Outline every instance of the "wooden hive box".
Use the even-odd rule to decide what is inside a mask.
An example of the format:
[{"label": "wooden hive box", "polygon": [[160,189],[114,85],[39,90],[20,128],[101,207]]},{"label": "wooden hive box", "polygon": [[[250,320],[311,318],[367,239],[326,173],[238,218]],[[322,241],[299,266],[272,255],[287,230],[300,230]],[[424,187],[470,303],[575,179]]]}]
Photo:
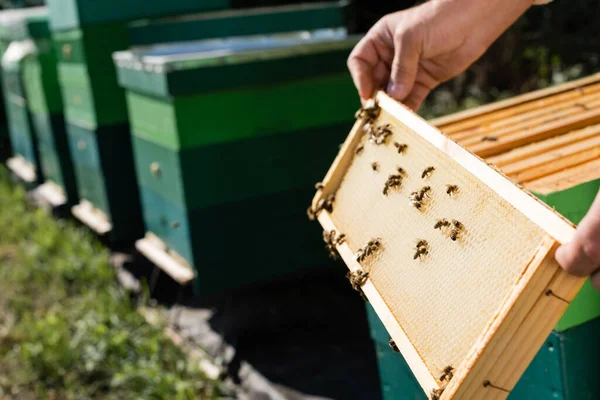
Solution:
[{"label": "wooden hive box", "polygon": [[122,1],[118,0],[105,0],[100,2],[88,0],[48,0],[47,4],[51,13],[51,25],[53,30],[59,30],[64,31],[94,25],[167,15],[180,13],[228,8],[230,4],[230,0],[179,0],[171,1],[153,0],[149,1],[137,0]]},{"label": "wooden hive box", "polygon": [[[134,241],[143,234],[139,197],[135,177],[124,90],[119,86],[111,56],[114,51],[128,48],[126,22],[114,22],[93,24],[67,30],[56,30],[56,25],[52,23],[52,36],[58,61],[58,74],[64,107],[69,149],[71,154],[78,195],[80,202],[71,209],[75,217],[98,233],[114,241]],[[51,19],[56,17],[51,8]]]},{"label": "wooden hive box", "polygon": [[328,246],[338,252],[349,267],[351,281],[369,300],[409,365],[421,387],[432,398],[480,399],[506,398],[584,281],[564,273],[553,258],[556,246],[572,239],[574,227],[551,209],[515,185],[505,176],[446,137],[436,129],[381,92],[377,107],[363,111],[326,177],[309,210],[321,223]]},{"label": "wooden hive box", "polygon": [[23,72],[24,63],[26,58],[30,58],[35,46],[21,43],[25,37],[41,38],[44,31],[39,29],[38,17],[47,11],[42,7],[20,10],[11,10],[0,13],[0,39],[2,50],[2,88],[8,124],[8,130],[14,156],[6,162],[12,172],[22,181],[28,184],[33,185],[42,181],[42,174],[40,170],[39,150],[36,138],[33,134],[31,118],[28,109]]},{"label": "wooden hive box", "polygon": [[153,45],[161,43],[202,40],[221,37],[230,37],[274,33],[278,33],[343,27],[351,24],[351,8],[347,1],[317,3],[255,8],[208,12],[149,20],[134,21],[129,25],[128,30],[130,44],[134,46]]},{"label": "wooden hive box", "polygon": [[[347,36],[344,29],[213,40],[138,49],[114,55],[121,84],[126,87],[138,181],[148,237],[138,243],[138,248],[153,261],[183,283],[194,280],[197,292],[204,294],[272,278],[294,270],[329,264],[301,204],[311,196],[315,179],[327,169],[327,160],[333,156],[351,124],[348,118],[354,108],[355,92],[344,62],[357,38]],[[292,232],[298,238],[296,256],[290,259],[287,235]],[[234,241],[238,251],[228,251]],[[262,243],[269,243],[267,252]]]},{"label": "wooden hive box", "polygon": [[[511,178],[577,225],[590,207],[600,187],[600,142],[599,138],[600,128],[600,104],[599,100],[600,86],[600,73],[574,81],[553,87],[431,121],[445,133],[474,152],[487,155],[486,160],[499,168]],[[600,294],[593,288],[588,280],[555,329],[562,331],[600,317]],[[516,134],[520,137],[517,147],[507,145],[515,142]]]},{"label": "wooden hive box", "polygon": [[77,198],[73,168],[67,140],[60,89],[57,72],[57,62],[48,24],[48,16],[47,11],[45,13],[24,19],[21,24],[16,26],[14,32],[22,40],[32,40],[35,46],[34,53],[22,60],[22,74],[23,88],[32,125],[32,131],[37,143],[39,153],[40,169],[44,177],[45,182],[38,190],[51,205],[58,206],[68,203],[75,203]]}]

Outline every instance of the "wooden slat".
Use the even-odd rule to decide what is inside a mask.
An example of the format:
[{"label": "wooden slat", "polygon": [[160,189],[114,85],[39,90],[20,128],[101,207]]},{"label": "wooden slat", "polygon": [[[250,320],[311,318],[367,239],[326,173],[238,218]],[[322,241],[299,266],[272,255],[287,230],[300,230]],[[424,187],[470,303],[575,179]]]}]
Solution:
[{"label": "wooden slat", "polygon": [[[575,107],[557,112],[549,116],[544,116],[511,126],[493,131],[490,135],[500,141],[502,141],[504,137],[510,136],[512,134],[537,129],[543,129],[551,124],[571,117],[575,117],[586,112],[595,110],[597,113],[600,108],[600,100],[590,105],[590,110],[584,110],[581,108]],[[488,135],[479,135],[478,136],[460,140],[461,144],[468,148],[480,143],[483,142],[483,138]],[[453,137],[454,141],[459,139]]]},{"label": "wooden slat", "polygon": [[524,131],[518,131],[502,137],[498,142],[483,142],[469,146],[469,150],[481,157],[490,157],[523,145],[550,138],[573,130],[582,128],[600,122],[600,109],[595,109],[570,117],[565,118],[547,125]]},{"label": "wooden slat", "polygon": [[527,183],[524,186],[530,191],[541,194],[548,194],[554,192],[568,189],[582,183],[589,182],[593,180],[600,179],[600,159],[596,159],[583,164],[565,169],[561,171]]},{"label": "wooden slat", "polygon": [[589,139],[566,146],[508,165],[503,168],[503,172],[512,178],[522,182],[530,181],[550,174],[561,170],[568,167],[578,165],[594,159],[600,157],[600,136],[596,136]]},{"label": "wooden slat", "polygon": [[41,185],[36,189],[37,194],[47,203],[53,207],[59,207],[67,203],[67,199],[63,191],[59,186],[52,182],[48,181]]},{"label": "wooden slat", "polygon": [[182,285],[186,285],[192,282],[195,277],[195,273],[192,267],[170,254],[169,253],[163,243],[151,234],[147,234],[145,238],[136,241],[135,245],[136,249],[177,282]]},{"label": "wooden slat", "polygon": [[[591,94],[566,103],[560,103],[553,106],[548,106],[544,104],[536,104],[536,108],[526,113],[521,113],[509,118],[505,118],[491,123],[486,123],[470,129],[457,132],[452,134],[447,134],[454,140],[466,143],[481,141],[481,137],[490,136],[496,137],[500,136],[504,133],[549,123],[564,117],[577,114],[600,106],[600,93],[595,92]],[[549,98],[542,103],[550,102],[553,98]]]},{"label": "wooden slat", "polygon": [[[564,92],[588,86],[600,81],[600,73],[589,76],[567,83],[536,91],[517,96],[473,109],[467,110],[447,116],[431,120],[429,123],[443,130],[445,125],[456,124],[459,129],[464,129],[475,124],[480,123],[474,118],[481,118],[485,119],[491,113],[501,110],[519,106],[527,106],[516,110],[521,113],[523,110],[536,108],[533,106],[528,106],[527,103]],[[512,114],[501,114],[496,118],[500,119]],[[459,122],[466,125],[458,125]]]},{"label": "wooden slat", "polygon": [[7,160],[7,166],[12,173],[18,178],[24,182],[30,184],[36,181],[37,177],[34,166],[28,162],[21,156],[16,156]]},{"label": "wooden slat", "polygon": [[566,134],[518,148],[494,157],[489,157],[487,161],[501,168],[520,161],[531,158],[537,155],[550,151],[596,136],[600,134],[600,125],[593,125],[583,129],[566,133]]},{"label": "wooden slat", "polygon": [[71,208],[72,214],[83,223],[100,235],[106,234],[112,230],[112,225],[104,214],[99,210],[95,208],[92,204],[85,200],[84,200],[79,204]]}]

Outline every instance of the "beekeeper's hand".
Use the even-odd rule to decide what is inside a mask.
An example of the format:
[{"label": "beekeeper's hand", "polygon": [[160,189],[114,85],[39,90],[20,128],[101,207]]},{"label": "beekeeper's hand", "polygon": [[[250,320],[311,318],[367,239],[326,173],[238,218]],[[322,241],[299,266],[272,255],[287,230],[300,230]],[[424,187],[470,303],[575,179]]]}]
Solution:
[{"label": "beekeeper's hand", "polygon": [[583,277],[590,276],[591,282],[597,290],[600,290],[600,195],[599,193],[587,214],[581,222],[578,227],[573,241],[568,244],[561,246],[556,253],[556,258],[560,265],[568,272],[574,275]]},{"label": "beekeeper's hand", "polygon": [[385,89],[388,94],[416,111],[421,105],[431,90],[439,84],[456,76],[465,70],[484,53],[489,46],[533,4],[533,0],[431,0],[413,8],[387,15],[375,24],[361,41],[355,47],[348,60],[348,66],[362,101],[369,99],[380,89]]}]

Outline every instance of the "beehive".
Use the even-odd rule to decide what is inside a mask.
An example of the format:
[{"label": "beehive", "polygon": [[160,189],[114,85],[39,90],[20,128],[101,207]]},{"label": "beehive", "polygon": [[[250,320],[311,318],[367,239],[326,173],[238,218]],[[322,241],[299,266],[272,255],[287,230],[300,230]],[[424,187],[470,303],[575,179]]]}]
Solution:
[{"label": "beehive", "polygon": [[34,53],[22,60],[22,79],[27,108],[31,118],[32,134],[36,141],[39,153],[40,169],[44,177],[45,184],[38,190],[55,206],[76,202],[77,194],[72,163],[67,141],[60,89],[57,73],[57,61],[50,35],[47,9],[45,13],[24,19],[22,24],[15,28],[15,34],[20,32],[19,36],[25,40],[31,40],[35,47]]},{"label": "beehive", "polygon": [[[333,156],[351,123],[348,118],[356,100],[351,78],[346,70],[345,61],[357,38],[347,36],[344,29],[272,35],[265,35],[204,41],[153,47],[118,53],[114,56],[121,84],[126,87],[138,180],[148,237],[138,243],[138,248],[156,263],[181,281],[190,281],[194,276],[197,293],[204,294],[275,277],[290,271],[329,263],[301,206],[303,200],[309,199],[314,181],[326,168],[327,159]],[[289,257],[289,236],[297,237],[295,256]]]},{"label": "beehive", "polygon": [[58,31],[70,30],[89,26],[117,22],[122,22],[137,19],[162,16],[172,14],[214,9],[221,9],[230,7],[230,0],[187,0],[165,1],[157,0],[147,1],[137,0],[133,1],[105,0],[101,2],[86,0],[48,0],[47,4],[52,14],[52,29]]},{"label": "beehive", "polygon": [[[588,77],[500,102],[431,121],[445,133],[471,150],[483,156],[509,176],[574,223],[579,223],[590,207],[600,187],[600,173],[596,167],[600,162],[599,121],[597,115],[599,111],[600,75],[596,74]],[[600,317],[600,295],[588,281],[566,312],[555,330],[561,331]]]},{"label": "beehive", "polygon": [[[128,48],[126,22],[109,22],[90,25],[84,23],[79,27],[71,29],[61,29],[71,9],[82,2],[54,1],[49,4],[53,39],[58,60],[58,74],[63,102],[69,149],[72,160],[78,195],[80,202],[72,208],[73,214],[92,229],[114,241],[133,241],[143,234],[138,192],[133,169],[133,159],[124,90],[119,87],[111,55],[115,51]],[[104,11],[99,9],[99,16]]]},{"label": "beehive", "polygon": [[560,269],[552,255],[557,244],[571,240],[574,229],[566,220],[516,186],[507,178],[445,137],[438,131],[381,92],[378,98],[380,108],[363,110],[313,202],[311,213],[316,214],[325,231],[328,244],[337,249],[350,269],[351,283],[369,299],[414,373],[421,387],[433,398],[504,398],[513,387],[584,281],[569,276]]},{"label": "beehive", "polygon": [[344,27],[351,25],[352,19],[352,9],[347,1],[266,7],[209,12],[150,20],[135,21],[129,25],[128,30],[130,44],[137,46],[186,41],[204,40],[213,38],[243,36],[273,33],[278,33]]},{"label": "beehive", "polygon": [[44,32],[36,18],[46,12],[44,8],[38,7],[22,10],[11,10],[0,13],[0,45],[2,49],[2,68],[3,82],[2,89],[4,98],[13,157],[7,161],[9,167],[22,181],[32,184],[41,181],[42,175],[39,167],[40,163],[37,142],[32,132],[32,122],[28,107],[25,90],[24,67],[25,63],[31,64],[32,55],[36,50],[36,43],[26,39],[31,38],[43,40]]}]

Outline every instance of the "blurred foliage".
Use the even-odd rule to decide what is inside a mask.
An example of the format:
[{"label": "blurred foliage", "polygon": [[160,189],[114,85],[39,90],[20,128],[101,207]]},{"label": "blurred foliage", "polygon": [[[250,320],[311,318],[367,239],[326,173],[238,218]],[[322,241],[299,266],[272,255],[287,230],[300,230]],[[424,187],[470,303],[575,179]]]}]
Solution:
[{"label": "blurred foliage", "polygon": [[571,1],[556,1],[544,6],[534,6],[497,40],[479,60],[464,73],[453,80],[442,85],[434,91],[420,112],[426,118],[436,117],[505,98],[568,81],[597,72],[600,68],[600,60],[598,52],[600,41],[600,32],[597,28],[597,24],[600,20],[600,3],[592,0],[575,0]]},{"label": "blurred foliage", "polygon": [[108,253],[86,232],[70,223],[55,220],[41,209],[28,209],[23,189],[9,185],[5,168],[0,168],[0,399],[176,399],[217,398],[218,384],[204,377],[163,334],[161,330],[147,324],[130,303],[129,295],[117,286],[113,268],[108,265]]},{"label": "blurred foliage", "polygon": [[[500,37],[476,63],[464,73],[452,80],[439,86],[429,97],[420,113],[426,118],[436,117],[563,82],[594,73],[600,69],[600,59],[598,51],[600,43],[600,31],[597,27],[600,20],[600,2],[592,0],[573,0],[569,1],[555,1],[545,6],[534,6]],[[421,0],[402,0],[395,2],[380,0],[354,0],[358,31],[365,32],[385,14],[408,8],[425,1]],[[482,25],[488,23],[483,19]]]}]

